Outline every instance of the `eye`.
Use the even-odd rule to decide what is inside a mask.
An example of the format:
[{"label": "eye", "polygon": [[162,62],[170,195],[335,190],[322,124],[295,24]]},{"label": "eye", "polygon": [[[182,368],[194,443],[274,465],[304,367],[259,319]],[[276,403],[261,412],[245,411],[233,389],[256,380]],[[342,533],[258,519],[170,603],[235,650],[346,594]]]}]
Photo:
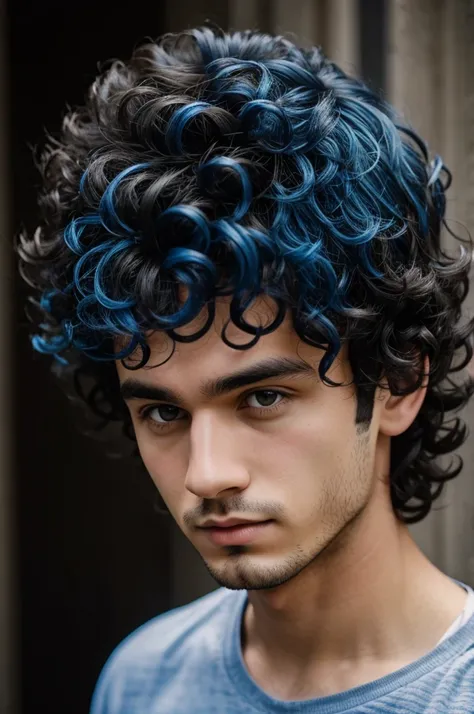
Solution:
[{"label": "eye", "polygon": [[144,410],[142,414],[142,418],[148,420],[154,424],[161,425],[165,425],[182,419],[181,414],[185,414],[184,410],[172,405],[165,404],[161,405],[155,405]]},{"label": "eye", "polygon": [[[246,401],[249,407],[263,410],[267,410],[278,405],[287,398],[285,394],[274,390],[258,390],[260,391],[255,391],[246,397]],[[250,404],[250,400],[255,400],[257,404]]]},{"label": "eye", "polygon": [[[138,415],[140,420],[147,423],[156,430],[166,430],[172,428],[176,422],[180,422],[184,420],[189,416],[186,411],[171,404],[155,404],[144,408]],[[266,390],[262,389],[251,392],[244,399],[244,408],[252,410],[263,417],[276,411],[286,402],[290,399],[289,395],[276,390]]]}]

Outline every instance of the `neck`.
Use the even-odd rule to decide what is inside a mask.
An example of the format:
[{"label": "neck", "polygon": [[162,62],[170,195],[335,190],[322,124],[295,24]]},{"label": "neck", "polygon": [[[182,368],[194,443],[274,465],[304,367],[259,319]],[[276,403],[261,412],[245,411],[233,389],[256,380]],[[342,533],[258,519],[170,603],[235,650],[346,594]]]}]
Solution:
[{"label": "neck", "polygon": [[[243,625],[243,653],[251,673],[263,683],[268,672],[281,684],[275,693],[281,695],[285,691],[282,678],[293,682],[299,692],[306,672],[308,681],[322,680],[331,683],[321,693],[331,693],[375,679],[414,661],[432,649],[465,606],[466,593],[430,563],[414,543],[406,526],[397,520],[390,508],[381,509],[379,505],[368,505],[365,512],[323,553],[309,566],[290,581],[272,590],[251,591]],[[338,681],[336,662],[342,673]]]}]

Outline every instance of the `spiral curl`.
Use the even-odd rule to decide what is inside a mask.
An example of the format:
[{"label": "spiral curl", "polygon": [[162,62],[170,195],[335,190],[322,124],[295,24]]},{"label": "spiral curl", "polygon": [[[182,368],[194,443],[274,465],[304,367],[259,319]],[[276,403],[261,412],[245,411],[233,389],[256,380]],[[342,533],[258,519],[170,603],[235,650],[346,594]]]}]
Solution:
[{"label": "spiral curl", "polygon": [[[300,339],[325,351],[318,370],[324,382],[333,384],[326,374],[343,344],[347,342],[358,398],[357,422],[369,423],[375,390],[384,376],[394,394],[409,393],[421,385],[423,357],[428,356],[431,364],[426,400],[408,431],[392,440],[391,489],[393,506],[399,517],[409,523],[425,517],[446,481],[459,473],[461,464],[443,468],[434,459],[459,447],[467,435],[462,419],[445,417],[463,406],[473,392],[472,382],[456,383],[450,374],[463,369],[472,357],[473,321],[461,325],[461,307],[467,293],[472,247],[461,248],[458,258],[444,253],[440,239],[450,174],[438,155],[431,162],[425,142],[399,120],[393,109],[358,80],[347,76],[317,49],[303,50],[285,39],[256,32],[225,33],[203,28],[165,37],[137,48],[129,62],[115,62],[93,82],[86,105],[66,115],[59,139],[50,139],[42,155],[43,188],[39,199],[42,221],[32,236],[21,232],[17,245],[22,275],[35,288],[40,316],[34,323],[33,348],[73,368],[78,395],[105,421],[121,420],[130,435],[132,425],[120,399],[114,361],[120,359],[132,369],[148,365],[147,333],[163,330],[176,342],[197,339],[212,325],[217,297],[231,295],[230,319],[251,336],[247,348],[278,327],[288,309]],[[278,308],[273,324],[257,328],[245,321],[245,311],[259,295],[271,296]],[[191,322],[205,308],[209,316],[200,332],[185,336],[176,331]],[[91,375],[96,386],[86,394],[81,385],[81,375]],[[178,287],[185,286],[187,299],[180,301]],[[119,336],[123,346],[118,354],[113,341]]]}]

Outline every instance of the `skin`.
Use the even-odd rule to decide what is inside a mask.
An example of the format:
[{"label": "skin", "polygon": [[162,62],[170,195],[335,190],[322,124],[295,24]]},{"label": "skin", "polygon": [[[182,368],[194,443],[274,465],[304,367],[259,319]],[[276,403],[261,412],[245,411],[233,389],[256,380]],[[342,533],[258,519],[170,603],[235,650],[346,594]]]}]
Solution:
[{"label": "skin", "polygon": [[[394,397],[385,389],[378,389],[370,427],[362,428],[355,423],[356,401],[349,364],[344,348],[327,376],[346,385],[334,388],[323,384],[316,373],[323,352],[300,341],[288,317],[276,331],[261,338],[251,350],[237,351],[225,345],[219,334],[229,315],[227,299],[219,300],[213,329],[195,343],[179,344],[170,360],[155,369],[128,370],[117,362],[118,373],[133,422],[141,457],[176,522],[199,553],[217,583],[231,589],[248,589],[249,598],[242,629],[242,654],[250,675],[269,695],[286,700],[306,699],[332,694],[372,681],[417,659],[433,648],[464,607],[466,593],[425,558],[391,508],[389,485],[390,438],[407,430],[423,403],[425,388],[405,397]],[[311,371],[256,382],[217,396],[204,395],[202,385],[275,358],[303,361]],[[216,546],[199,527],[208,517],[241,517],[258,521],[274,519],[249,545],[232,547]],[[149,338],[152,365],[161,363],[171,351],[171,344],[165,335],[155,334]],[[265,325],[273,308],[260,301],[246,315],[247,321]],[[144,395],[151,388],[172,390],[178,401],[160,401]],[[230,341],[244,343],[251,338],[231,324],[227,332]],[[181,333],[194,333],[206,315],[201,315]]]}]

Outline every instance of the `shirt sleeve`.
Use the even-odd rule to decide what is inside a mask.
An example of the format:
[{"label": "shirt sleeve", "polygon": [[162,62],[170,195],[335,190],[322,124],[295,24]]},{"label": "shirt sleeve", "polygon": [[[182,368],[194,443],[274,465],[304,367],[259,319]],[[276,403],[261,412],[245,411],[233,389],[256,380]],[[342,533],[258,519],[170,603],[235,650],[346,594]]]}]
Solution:
[{"label": "shirt sleeve", "polygon": [[125,714],[126,710],[124,704],[123,679],[118,675],[116,663],[112,657],[104,667],[97,681],[92,697],[90,710],[90,714]]}]

